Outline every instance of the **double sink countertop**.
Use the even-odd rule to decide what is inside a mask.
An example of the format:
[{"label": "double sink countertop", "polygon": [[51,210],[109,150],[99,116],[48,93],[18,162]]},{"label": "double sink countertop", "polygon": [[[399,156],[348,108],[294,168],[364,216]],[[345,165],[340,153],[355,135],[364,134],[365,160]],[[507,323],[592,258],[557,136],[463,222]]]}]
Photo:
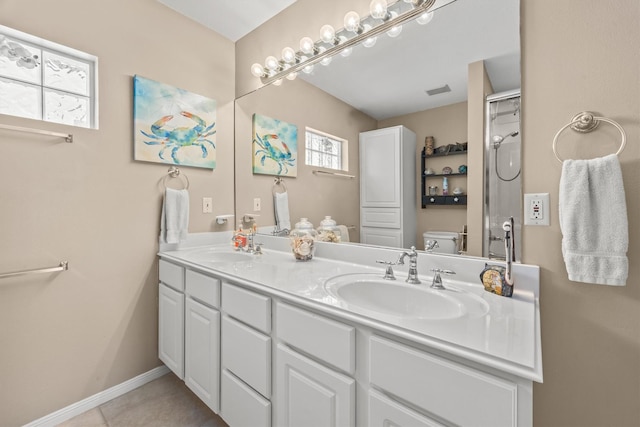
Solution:
[{"label": "double sink countertop", "polygon": [[[192,234],[186,243],[179,245],[161,245],[160,257],[254,290],[274,296],[331,316],[365,325],[434,349],[536,382],[542,382],[542,367],[539,301],[539,267],[514,263],[515,288],[513,298],[502,297],[485,291],[479,276],[486,263],[504,265],[489,259],[418,252],[419,285],[406,285],[408,264],[394,267],[397,281],[382,281],[385,268],[375,260],[395,261],[403,250],[341,243],[316,243],[315,257],[309,261],[296,261],[286,238],[258,235],[255,240],[264,243],[261,255],[233,251],[230,242],[230,232]],[[360,299],[368,300],[377,291],[396,292],[408,292],[405,298],[406,314],[401,314],[402,304],[387,311],[384,293],[379,295],[380,304],[359,304]],[[456,275],[442,275],[445,291],[430,290],[434,268],[452,270]],[[360,282],[350,290],[356,299],[350,297],[342,298],[339,289],[340,283]],[[446,312],[448,301],[461,302],[462,311],[450,314]],[[421,301],[428,302],[438,300],[427,308],[416,306]]]}]

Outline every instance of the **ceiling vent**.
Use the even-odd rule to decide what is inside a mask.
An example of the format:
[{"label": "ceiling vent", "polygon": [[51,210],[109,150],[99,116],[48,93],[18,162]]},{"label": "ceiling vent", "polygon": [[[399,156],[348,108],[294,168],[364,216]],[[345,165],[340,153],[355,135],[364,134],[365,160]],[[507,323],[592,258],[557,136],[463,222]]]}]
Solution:
[{"label": "ceiling vent", "polygon": [[430,96],[431,96],[443,93],[451,92],[451,90],[447,83],[446,85],[445,85],[441,87],[424,91]]}]

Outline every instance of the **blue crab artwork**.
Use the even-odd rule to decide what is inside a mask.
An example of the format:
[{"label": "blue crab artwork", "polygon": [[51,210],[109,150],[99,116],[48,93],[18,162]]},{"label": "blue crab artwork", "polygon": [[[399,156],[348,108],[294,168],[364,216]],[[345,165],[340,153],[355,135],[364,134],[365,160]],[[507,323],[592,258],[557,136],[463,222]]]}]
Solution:
[{"label": "blue crab artwork", "polygon": [[138,76],[134,76],[134,158],[138,160],[215,169],[216,163],[216,101],[175,87]]},{"label": "blue crab artwork", "polygon": [[257,114],[253,114],[253,172],[256,174],[263,174],[294,177],[297,175],[297,126],[282,121]]}]

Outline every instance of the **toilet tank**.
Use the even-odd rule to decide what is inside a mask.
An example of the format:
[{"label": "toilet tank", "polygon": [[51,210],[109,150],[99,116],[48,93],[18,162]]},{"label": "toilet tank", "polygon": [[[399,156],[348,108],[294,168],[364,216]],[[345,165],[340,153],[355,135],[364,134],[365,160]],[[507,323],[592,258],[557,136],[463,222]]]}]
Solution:
[{"label": "toilet tank", "polygon": [[423,233],[425,249],[427,246],[427,241],[432,240],[430,241],[436,240],[438,243],[438,247],[434,248],[432,252],[437,253],[458,254],[459,246],[459,233],[455,232],[445,231],[428,231]]}]

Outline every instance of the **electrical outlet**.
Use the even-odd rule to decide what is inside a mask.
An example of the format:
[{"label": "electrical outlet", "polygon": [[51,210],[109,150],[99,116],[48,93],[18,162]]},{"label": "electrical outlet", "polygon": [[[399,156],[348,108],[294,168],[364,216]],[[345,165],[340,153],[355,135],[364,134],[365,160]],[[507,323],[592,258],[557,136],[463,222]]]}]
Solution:
[{"label": "electrical outlet", "polygon": [[524,207],[525,211],[524,216],[524,225],[549,225],[549,193],[538,193],[534,194],[524,194]]},{"label": "electrical outlet", "polygon": [[261,209],[261,199],[259,198],[254,198],[253,201],[253,211],[255,212],[259,212]]},{"label": "electrical outlet", "polygon": [[212,213],[212,198],[207,197],[203,197],[202,202],[202,212],[205,213]]}]

